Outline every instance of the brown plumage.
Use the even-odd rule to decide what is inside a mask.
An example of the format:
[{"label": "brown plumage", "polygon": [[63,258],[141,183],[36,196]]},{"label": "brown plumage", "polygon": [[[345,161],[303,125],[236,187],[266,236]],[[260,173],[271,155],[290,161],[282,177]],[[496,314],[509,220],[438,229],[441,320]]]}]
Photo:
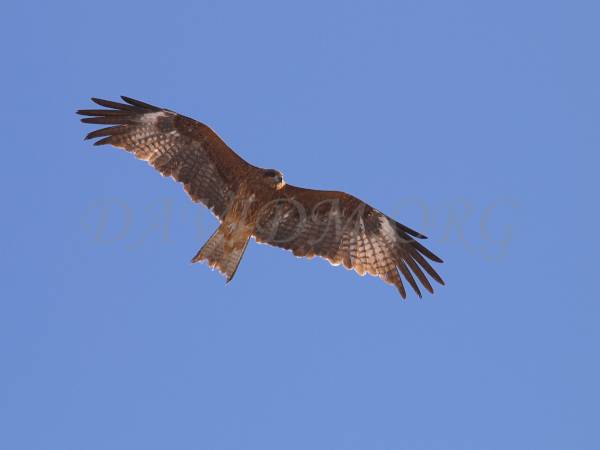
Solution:
[{"label": "brown plumage", "polygon": [[100,138],[94,145],[110,144],[133,153],[138,158],[147,161],[162,174],[181,182],[193,201],[204,203],[222,223],[191,262],[204,261],[224,274],[228,282],[233,278],[250,237],[257,241],[290,250],[298,257],[321,256],[334,265],[342,264],[362,275],[368,273],[396,286],[402,297],[406,297],[402,276],[420,297],[421,293],[415,277],[430,292],[434,292],[426,274],[441,284],[445,283],[426,259],[439,262],[443,261],[417,241],[426,237],[397,222],[353,196],[342,192],[305,189],[286,184],[280,172],[251,166],[225,144],[209,127],[188,117],[123,96],[125,104],[93,98],[95,103],[108,109],[79,110],[78,114],[85,115],[81,122],[110,126],[90,132],[85,139]]}]

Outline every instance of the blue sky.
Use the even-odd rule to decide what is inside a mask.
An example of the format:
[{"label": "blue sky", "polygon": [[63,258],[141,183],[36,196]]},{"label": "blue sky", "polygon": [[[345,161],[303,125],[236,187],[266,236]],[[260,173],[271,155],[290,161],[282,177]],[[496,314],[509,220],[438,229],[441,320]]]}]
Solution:
[{"label": "blue sky", "polygon": [[[0,447],[13,449],[326,449],[413,450],[600,449],[597,424],[600,380],[597,277],[600,80],[598,2],[585,1],[191,2],[102,3],[32,2],[6,4],[0,21],[2,56],[3,238],[0,316]],[[114,99],[126,95],[173,109],[208,123],[250,163],[280,169],[292,185],[345,190],[429,236],[428,246],[446,261],[438,270],[448,283],[434,294],[402,302],[393,286],[315,261],[299,260],[284,251],[251,243],[233,282],[189,261],[218,225],[207,210],[191,203],[180,187],[126,153],[81,141],[91,128],[80,123],[73,111],[89,105],[89,96]]]}]

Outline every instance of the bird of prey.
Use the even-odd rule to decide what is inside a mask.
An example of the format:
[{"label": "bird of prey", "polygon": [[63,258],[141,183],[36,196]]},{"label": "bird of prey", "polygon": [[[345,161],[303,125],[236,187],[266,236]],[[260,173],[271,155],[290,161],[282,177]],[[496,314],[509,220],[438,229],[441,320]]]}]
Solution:
[{"label": "bird of prey", "polygon": [[169,176],[181,183],[193,201],[203,203],[220,220],[220,226],[193,258],[192,262],[206,261],[211,268],[216,268],[231,282],[251,236],[258,242],[290,250],[298,257],[323,257],[333,265],[343,265],[361,275],[368,273],[396,286],[403,299],[407,297],[402,277],[407,281],[420,298],[422,294],[415,278],[430,292],[434,293],[426,273],[441,285],[445,283],[426,259],[441,263],[441,259],[417,241],[425,236],[391,218],[357,198],[344,192],[306,189],[287,184],[279,170],[257,168],[240,157],[208,126],[178,113],[123,96],[123,103],[93,98],[91,100],[105,109],[79,109],[78,114],[86,116],[81,122],[108,126],[88,133],[85,139],[100,138],[93,145],[110,144],[134,154],[137,158],[147,161],[164,176]]}]

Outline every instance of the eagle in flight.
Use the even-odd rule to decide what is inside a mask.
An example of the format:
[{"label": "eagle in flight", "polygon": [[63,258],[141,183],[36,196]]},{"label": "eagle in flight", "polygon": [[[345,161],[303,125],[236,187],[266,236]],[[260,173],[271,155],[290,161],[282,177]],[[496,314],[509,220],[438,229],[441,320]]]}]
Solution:
[{"label": "eagle in flight", "polygon": [[79,109],[78,114],[86,116],[81,122],[108,126],[88,133],[85,139],[100,138],[93,145],[110,144],[132,153],[139,159],[147,161],[164,176],[170,176],[182,184],[193,201],[202,203],[209,208],[220,221],[220,226],[193,258],[192,262],[206,261],[211,268],[216,268],[231,282],[251,236],[258,242],[290,250],[298,257],[323,257],[333,265],[343,265],[361,275],[368,273],[396,286],[402,298],[407,298],[402,276],[420,297],[421,293],[415,277],[432,294],[433,288],[425,273],[440,284],[445,283],[428,261],[443,262],[440,258],[417,241],[425,236],[396,221],[352,195],[343,192],[306,189],[287,184],[278,170],[257,168],[240,157],[208,126],[178,113],[123,96],[124,103],[92,98],[93,102],[106,109]]}]

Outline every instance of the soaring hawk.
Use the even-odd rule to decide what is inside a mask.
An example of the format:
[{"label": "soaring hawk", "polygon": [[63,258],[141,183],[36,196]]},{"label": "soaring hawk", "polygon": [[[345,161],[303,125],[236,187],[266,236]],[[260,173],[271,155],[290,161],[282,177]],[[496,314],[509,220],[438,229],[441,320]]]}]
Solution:
[{"label": "soaring hawk", "polygon": [[396,286],[401,296],[407,298],[401,275],[420,297],[422,293],[414,277],[432,294],[433,289],[425,273],[440,284],[445,284],[426,259],[441,263],[441,259],[416,240],[425,236],[399,223],[355,197],[343,192],[306,189],[287,184],[278,170],[258,168],[248,163],[225,144],[214,131],[204,124],[167,109],[157,107],[123,96],[124,103],[92,98],[93,102],[105,108],[80,110],[76,113],[86,116],[81,122],[110,126],[87,133],[86,139],[99,138],[93,145],[109,144],[133,153],[138,158],[147,161],[164,176],[170,176],[182,184],[192,200],[206,205],[220,221],[220,226],[193,258],[192,262],[207,261],[211,268],[217,268],[229,281],[233,278],[250,237],[259,242],[290,250],[298,257],[323,257],[333,265],[343,265],[361,275],[368,273]]}]

